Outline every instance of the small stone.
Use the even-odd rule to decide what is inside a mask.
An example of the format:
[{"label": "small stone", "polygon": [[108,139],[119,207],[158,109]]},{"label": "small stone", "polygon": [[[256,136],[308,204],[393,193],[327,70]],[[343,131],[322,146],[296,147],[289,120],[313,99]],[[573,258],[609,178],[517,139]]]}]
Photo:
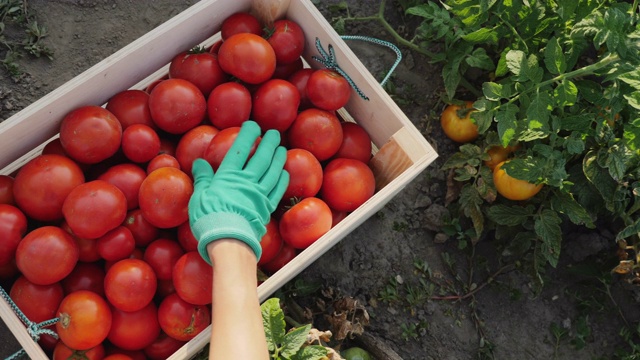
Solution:
[{"label": "small stone", "polygon": [[442,233],[437,233],[434,238],[434,243],[441,244],[445,243],[449,238],[450,237],[446,234]]},{"label": "small stone", "polygon": [[396,275],[395,279],[398,284],[403,284],[404,282],[404,281],[401,275]]},{"label": "small stone", "polygon": [[414,203],[414,208],[425,208],[429,207],[432,203],[432,201],[430,197],[426,196],[421,196],[417,197]]}]

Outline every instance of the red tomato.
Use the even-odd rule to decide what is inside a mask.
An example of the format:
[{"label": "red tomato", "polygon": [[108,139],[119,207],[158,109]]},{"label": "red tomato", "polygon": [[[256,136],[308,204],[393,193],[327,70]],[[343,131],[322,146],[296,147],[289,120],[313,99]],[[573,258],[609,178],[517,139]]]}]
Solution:
[{"label": "red tomato", "polygon": [[37,220],[46,221],[58,220],[63,217],[62,208],[64,201],[71,190],[85,181],[84,174],[78,165],[70,158],[58,155],[41,155],[31,160],[20,169],[14,180],[13,189],[16,204],[27,216]]},{"label": "red tomato", "polygon": [[179,297],[178,294],[170,294],[161,303],[158,309],[158,317],[161,328],[168,336],[180,341],[188,341],[192,339],[203,330],[211,323],[211,316],[207,306],[190,304]]},{"label": "red tomato", "polygon": [[70,112],[63,118],[60,129],[60,141],[66,153],[72,158],[79,162],[87,164],[94,164],[107,159],[116,153],[120,147],[122,134],[122,127],[116,116],[107,110],[99,106],[82,106]]},{"label": "red tomato", "polygon": [[175,293],[176,291],[172,279],[168,280],[158,280],[158,285],[154,299],[158,300],[162,300],[163,299],[170,294]]},{"label": "red tomato", "polygon": [[144,352],[147,357],[152,360],[163,360],[167,359],[183,346],[187,342],[177,340],[169,336],[165,333],[161,331],[161,334],[155,339],[153,343],[143,349]]},{"label": "red tomato", "polygon": [[167,154],[175,157],[175,154],[177,146],[177,141],[165,137],[161,137],[161,148],[159,152],[159,154]]},{"label": "red tomato", "polygon": [[224,129],[230,127],[239,127],[245,121],[249,119],[251,113],[252,103],[251,95],[248,89],[241,84],[234,82],[227,82],[216,87],[211,93],[207,102],[207,106],[209,118],[212,124],[219,129]]},{"label": "red tomato", "polygon": [[69,157],[67,153],[65,152],[63,148],[59,137],[57,138],[52,140],[48,142],[45,146],[42,151],[42,155],[49,154],[54,154]]},{"label": "red tomato", "polygon": [[139,205],[145,219],[158,228],[170,228],[175,227],[188,220],[188,203],[193,192],[193,184],[189,176],[182,171],[171,167],[164,167],[156,170],[147,176],[140,187],[139,198]]},{"label": "red tomato", "polygon": [[213,271],[211,265],[205,262],[197,251],[184,253],[176,263],[173,270],[173,281],[177,294],[186,302],[196,305],[206,305],[211,303],[212,299],[212,291]]},{"label": "red tomato", "polygon": [[143,260],[133,259],[124,259],[117,262],[110,267],[106,274],[104,282],[105,286],[105,294],[110,304],[123,311],[131,312],[140,310],[149,304],[155,294],[157,287],[157,278],[152,267]]},{"label": "red tomato", "polygon": [[140,350],[150,345],[158,336],[161,330],[158,322],[157,309],[156,305],[151,301],[147,306],[138,311],[128,312],[120,310],[114,307],[111,307],[113,318],[111,329],[108,335],[108,340],[114,345],[125,350]]},{"label": "red tomato", "polygon": [[246,12],[239,12],[230,16],[224,20],[221,26],[221,36],[223,41],[236,34],[241,33],[250,33],[261,36],[262,34],[262,26],[257,18]]},{"label": "red tomato", "polygon": [[333,160],[325,167],[324,171],[323,184],[321,190],[321,196],[332,209],[339,211],[351,212],[361,205],[373,195],[375,191],[375,180],[374,175],[370,168],[363,162],[353,159],[340,158]]},{"label": "red tomato", "polygon": [[125,196],[127,203],[127,209],[130,210],[138,207],[138,195],[140,186],[147,175],[145,171],[138,165],[127,163],[122,164],[118,164],[111,167],[97,178],[99,180],[103,180],[115,186],[122,191]]},{"label": "red tomato", "polygon": [[219,49],[222,44],[223,41],[221,40],[217,40],[209,49],[209,53],[213,54],[217,56]]},{"label": "red tomato", "polygon": [[102,360],[134,360],[134,358],[125,354],[118,353],[114,353],[116,354],[112,354],[107,356]]},{"label": "red tomato", "polygon": [[333,209],[332,210],[332,227],[336,226],[337,224],[343,220],[348,216],[348,212],[342,211],[337,211]]},{"label": "red tomato", "polygon": [[198,240],[194,236],[191,230],[190,226],[189,221],[186,221],[178,227],[177,234],[178,241],[185,252],[193,251],[197,251]]},{"label": "red tomato", "polygon": [[187,80],[179,79],[168,79],[159,83],[150,93],[149,104],[151,115],[154,122],[160,129],[172,134],[182,134],[195,127],[203,121],[206,113],[206,101],[204,96],[200,90],[193,84]]},{"label": "red tomato", "polygon": [[219,64],[224,71],[249,84],[260,84],[271,78],[275,70],[276,62],[276,56],[274,51],[270,44],[264,39],[258,35],[250,33],[239,33],[231,36],[223,42],[219,50],[218,55]]},{"label": "red tomato", "polygon": [[356,123],[348,122],[342,122],[341,125],[343,132],[343,140],[340,148],[334,156],[334,158],[349,158],[359,160],[365,163],[368,163],[371,157],[372,147],[371,139],[365,129]]},{"label": "red tomato", "polygon": [[181,169],[180,163],[174,156],[167,154],[159,154],[154,157],[147,165],[146,173],[147,175],[157,169],[164,167],[173,167],[177,169]]},{"label": "red tomato", "polygon": [[115,261],[124,259],[128,257],[132,254],[136,244],[132,233],[126,226],[118,226],[96,240],[98,252],[102,258],[108,261]]},{"label": "red tomato", "polygon": [[14,178],[8,175],[0,175],[0,204],[4,204],[15,205],[15,201],[13,193],[13,188]]},{"label": "red tomato", "polygon": [[323,172],[321,164],[312,153],[303,149],[295,148],[287,151],[287,159],[283,168],[290,174],[290,180],[287,188],[284,194],[283,199],[295,198],[300,199],[315,196],[321,188]]},{"label": "red tomato", "polygon": [[0,286],[6,287],[10,287],[13,281],[20,273],[19,269],[18,269],[14,259],[8,263],[4,265],[0,265]]},{"label": "red tomato", "polygon": [[320,161],[326,160],[334,156],[341,146],[343,138],[342,128],[337,117],[330,112],[318,109],[312,108],[300,112],[288,131],[287,136],[288,141],[291,148],[301,148],[309,151]]},{"label": "red tomato", "polygon": [[281,64],[277,65],[273,75],[272,76],[273,79],[282,79],[286,80],[295,73],[303,68],[304,64],[303,63],[302,58],[299,57],[298,59],[290,63],[286,64]]},{"label": "red tomato", "polygon": [[260,126],[263,131],[270,129],[275,129],[282,132],[288,129],[296,118],[300,100],[300,95],[295,86],[285,80],[279,79],[271,79],[260,86],[255,93],[253,97],[253,107],[252,112],[253,118]]},{"label": "red tomato", "polygon": [[[132,259],[143,260],[143,258],[144,252],[142,248],[135,248],[131,254],[127,259]],[[105,269],[105,271],[108,271],[113,265],[122,260],[119,260],[115,261],[105,261],[104,265]]]},{"label": "red tomato", "polygon": [[0,204],[0,266],[10,263],[15,257],[16,250],[20,242],[27,231],[27,218],[21,210],[14,206],[6,204]]},{"label": "red tomato", "polygon": [[39,285],[47,285],[60,281],[72,271],[78,261],[79,253],[78,247],[73,238],[65,231],[58,227],[52,226],[43,226],[32,231],[25,236],[19,244],[16,253],[16,264],[24,276],[30,281]]},{"label": "red tomato", "polygon": [[64,296],[63,286],[58,282],[47,285],[38,285],[31,282],[24,276],[20,276],[15,282],[10,290],[9,295],[14,302],[29,320],[37,323],[55,318],[57,315],[57,310]]},{"label": "red tomato", "polygon": [[77,264],[71,273],[61,281],[62,286],[66,295],[79,290],[86,290],[94,292],[104,298],[104,286],[105,270],[97,263],[92,263],[78,262]]},{"label": "red tomato", "polygon": [[279,232],[279,227],[278,222],[273,216],[269,222],[266,226],[266,233],[262,238],[260,244],[262,249],[262,253],[261,257],[258,262],[258,266],[264,265],[274,259],[281,250],[283,243],[282,239]]},{"label": "red tomato", "polygon": [[136,246],[143,247],[147,245],[159,236],[159,229],[155,226],[145,219],[140,209],[135,209],[130,211],[129,211],[123,225],[130,230],[135,240]]},{"label": "red tomato", "polygon": [[293,62],[300,58],[304,50],[305,40],[304,33],[301,27],[296,23],[290,20],[283,19],[275,21],[271,30],[270,28],[271,35],[268,39],[269,44],[273,47],[276,57],[277,64],[288,64]]},{"label": "red tomato", "polygon": [[195,85],[202,93],[207,98],[212,90],[217,86],[227,80],[227,75],[223,72],[218,63],[217,57],[203,49],[196,48],[187,52],[183,52],[175,56],[170,63],[169,72],[169,77],[187,80]]},{"label": "red tomato", "polygon": [[115,115],[124,130],[131,125],[136,124],[143,124],[155,128],[155,125],[152,120],[148,104],[149,100],[149,95],[147,92],[140,90],[124,90],[111,97],[106,105],[106,109]]},{"label": "red tomato", "polygon": [[78,186],[71,191],[65,200],[62,208],[65,219],[74,234],[80,237],[91,239],[97,239],[118,226],[125,220],[127,213],[127,201],[123,192],[114,185],[102,180],[94,180]]},{"label": "red tomato", "polygon": [[284,242],[297,249],[305,249],[331,229],[332,223],[332,217],[331,210],[323,200],[315,197],[310,197],[302,200],[285,212],[280,220],[279,228],[281,237]]},{"label": "red tomato", "polygon": [[[191,170],[193,161],[198,158],[202,158],[206,149],[209,145],[211,141],[219,132],[218,128],[208,125],[200,125],[190,130],[181,137],[176,149],[176,158],[180,165],[180,169],[187,174],[191,176]],[[211,100],[213,94],[209,99]]]},{"label": "red tomato", "polygon": [[77,245],[79,250],[79,261],[86,262],[93,262],[97,261],[101,259],[98,249],[97,243],[95,239],[90,239],[79,237],[73,233],[72,229],[71,229],[66,221],[63,221],[60,225],[61,228],[68,233],[69,233]]},{"label": "red tomato", "polygon": [[313,106],[310,101],[308,97],[306,88],[308,81],[309,77],[313,74],[315,70],[310,68],[305,68],[297,71],[288,77],[288,81],[292,83],[298,90],[300,94],[300,109],[306,109]]},{"label": "red tomato", "polygon": [[122,151],[127,158],[133,162],[138,163],[144,163],[149,161],[159,153],[161,144],[159,136],[153,128],[143,124],[133,124],[124,130],[122,137]]},{"label": "red tomato", "polygon": [[273,274],[283,267],[292,260],[297,254],[296,249],[286,243],[284,243],[282,248],[273,260],[261,266],[263,270],[271,274]]},{"label": "red tomato", "polygon": [[104,346],[101,344],[95,347],[88,350],[75,350],[70,348],[60,341],[58,341],[55,346],[53,353],[53,360],[71,360],[75,359],[90,360],[103,360],[105,356]]},{"label": "red tomato", "polygon": [[61,341],[65,343],[69,348],[80,350],[88,350],[101,344],[105,339],[112,325],[112,312],[104,299],[94,292],[85,290],[79,290],[67,295],[62,301],[57,312],[60,319],[56,324],[56,329]]},{"label": "red tomato", "polygon": [[162,238],[154,241],[148,245],[144,253],[143,260],[149,264],[153,269],[156,275],[159,280],[168,280],[172,279],[173,266],[184,253],[184,251],[178,242],[168,239]]},{"label": "red tomato", "polygon": [[[213,169],[217,170],[226,154],[237,137],[241,127],[232,127],[221,130],[211,141],[203,154],[203,158],[211,164]],[[261,139],[262,138],[258,138],[250,150],[250,157],[253,155]]]},{"label": "red tomato", "polygon": [[318,69],[309,77],[306,88],[308,97],[312,104],[321,109],[330,111],[339,109],[346,105],[351,95],[351,87],[345,78],[341,75],[333,70],[327,69]]}]

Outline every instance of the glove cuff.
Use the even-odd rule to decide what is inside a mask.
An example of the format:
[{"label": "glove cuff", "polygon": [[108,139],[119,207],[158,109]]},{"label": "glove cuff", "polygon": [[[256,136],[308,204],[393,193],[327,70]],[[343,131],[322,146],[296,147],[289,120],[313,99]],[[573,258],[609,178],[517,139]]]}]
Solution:
[{"label": "glove cuff", "polygon": [[207,245],[216,240],[228,238],[235,239],[245,242],[254,252],[256,256],[256,261],[260,259],[262,251],[260,243],[260,239],[257,239],[249,221],[244,217],[240,215],[232,213],[212,213],[199,218],[191,227],[194,236],[198,241],[198,250],[203,259],[208,263],[212,264],[207,251]]}]

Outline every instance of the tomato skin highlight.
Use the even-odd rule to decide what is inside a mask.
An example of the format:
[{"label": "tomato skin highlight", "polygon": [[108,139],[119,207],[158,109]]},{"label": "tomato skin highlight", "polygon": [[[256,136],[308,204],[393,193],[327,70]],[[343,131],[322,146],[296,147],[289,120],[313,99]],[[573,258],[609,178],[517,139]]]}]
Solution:
[{"label": "tomato skin highlight", "polygon": [[502,162],[496,166],[493,173],[493,177],[494,183],[499,194],[508,199],[518,201],[527,200],[536,195],[542,188],[543,184],[536,185],[524,180],[514,178],[508,175],[501,167],[507,162]]},{"label": "tomato skin highlight", "polygon": [[455,104],[449,105],[445,108],[441,115],[441,126],[447,137],[456,142],[461,143],[466,143],[475,140],[478,136],[478,128],[471,118],[471,113],[475,110],[470,110],[466,113],[465,117],[461,118],[458,115],[458,111],[465,109],[473,109],[473,102],[467,100],[464,107]]}]

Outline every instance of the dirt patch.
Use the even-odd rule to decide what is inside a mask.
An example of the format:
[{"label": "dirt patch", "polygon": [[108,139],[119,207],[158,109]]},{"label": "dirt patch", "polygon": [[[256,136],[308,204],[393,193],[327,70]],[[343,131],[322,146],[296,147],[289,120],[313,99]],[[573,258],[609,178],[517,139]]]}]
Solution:
[{"label": "dirt patch", "polygon": [[[440,157],[381,210],[308,268],[299,278],[307,282],[319,282],[326,288],[360,299],[372,316],[368,331],[384,340],[404,359],[474,359],[479,358],[516,359],[613,358],[614,349],[626,347],[618,332],[625,325],[621,313],[632,327],[638,320],[637,302],[623,284],[611,280],[609,287],[598,281],[607,270],[607,255],[614,244],[606,231],[584,234],[568,231],[559,267],[545,274],[549,286],[538,296],[534,298],[528,278],[518,271],[518,264],[502,264],[490,238],[483,239],[476,249],[475,263],[469,266],[469,249],[459,250],[456,239],[447,239],[439,233],[445,208],[446,174],[439,169],[456,147],[440,130],[438,115],[443,106],[437,94],[443,90],[440,69],[430,64],[429,59],[403,49],[404,59],[393,75],[391,94],[408,117],[437,150]],[[195,1],[68,0],[52,1],[39,0],[29,2],[39,21],[47,27],[50,35],[44,43],[54,51],[54,59],[23,59],[20,63],[27,74],[14,81],[3,72],[0,87],[0,119],[5,119],[183,10]],[[355,53],[377,78],[381,79],[395,59],[394,53],[377,45],[348,41]],[[392,41],[382,27],[374,23],[360,23],[346,26],[347,34],[372,36]],[[415,27],[412,19],[406,19],[395,5],[389,4],[386,10],[389,22],[402,33]],[[378,2],[348,0],[351,15],[371,15],[377,11]],[[0,356],[7,357],[20,347],[3,326],[0,330]],[[316,5],[329,20],[340,15],[339,1],[324,1]],[[561,336],[555,337],[551,330],[552,324],[557,324]],[[420,294],[428,294],[432,299],[419,299]],[[318,327],[323,323],[319,316]]]}]

